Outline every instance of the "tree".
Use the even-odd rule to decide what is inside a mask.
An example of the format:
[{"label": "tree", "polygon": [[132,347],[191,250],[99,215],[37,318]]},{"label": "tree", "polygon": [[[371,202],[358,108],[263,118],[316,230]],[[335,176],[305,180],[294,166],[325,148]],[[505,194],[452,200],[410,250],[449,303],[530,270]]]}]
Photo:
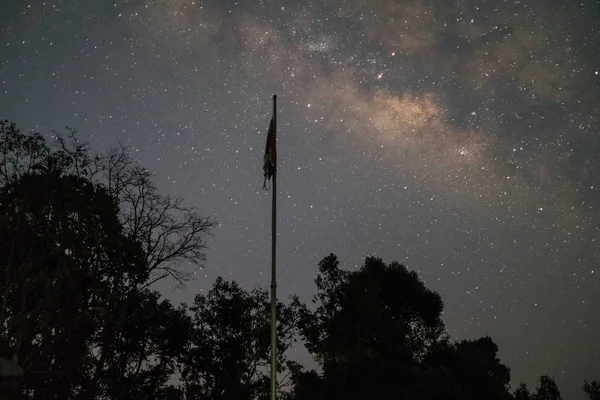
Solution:
[{"label": "tree", "polygon": [[[50,174],[75,177],[101,188],[116,202],[118,219],[125,237],[141,246],[146,258],[145,263],[146,275],[129,279],[128,285],[145,287],[165,277],[170,277],[182,284],[189,280],[195,270],[201,268],[205,259],[206,239],[216,222],[210,218],[202,217],[198,209],[186,205],[181,198],[160,194],[151,180],[152,174],[133,160],[124,146],[111,150],[106,154],[92,155],[86,145],[79,142],[74,131],[68,128],[66,136],[55,133],[57,145],[52,148],[39,133],[24,134],[12,123],[0,120],[0,188],[6,189],[26,175],[36,175]],[[184,263],[194,269],[183,268]]]},{"label": "tree", "polygon": [[379,258],[367,257],[363,266],[354,272],[341,270],[336,256],[331,254],[319,262],[319,273],[316,279],[317,293],[314,299],[316,309],[312,312],[296,298],[295,305],[299,311],[299,326],[308,348],[322,369],[321,375],[311,371],[296,371],[293,377],[294,385],[291,397],[296,400],[313,399],[351,399],[396,398],[434,400],[474,400],[478,399],[505,400],[512,399],[509,392],[510,370],[498,359],[498,346],[488,337],[451,343],[441,320],[443,304],[439,295],[425,287],[417,274],[396,262],[386,264]]},{"label": "tree", "polygon": [[[77,377],[86,369],[80,362],[90,357],[95,332],[103,325],[103,316],[99,312],[116,294],[114,287],[128,276],[134,276],[140,271],[135,267],[143,263],[141,248],[123,236],[116,214],[116,204],[102,189],[82,179],[53,172],[43,172],[39,174],[25,174],[18,181],[4,187],[0,193],[1,237],[6,239],[0,244],[0,264],[2,268],[2,309],[0,315],[4,328],[1,337],[5,346],[11,348],[13,361],[18,362],[28,371],[45,371],[51,378],[53,385],[44,385],[43,398],[68,398],[72,386],[78,384]],[[39,388],[38,379],[26,381],[25,389],[32,383]]]},{"label": "tree", "polygon": [[421,365],[423,373],[417,381],[422,383],[415,392],[413,398],[439,399],[491,399],[506,400],[511,398],[509,391],[510,371],[498,358],[498,347],[488,336],[475,340],[465,340],[452,344],[444,341],[437,344],[424,359]]},{"label": "tree", "polygon": [[289,396],[290,399],[295,400],[326,400],[325,393],[327,389],[325,381],[316,371],[312,370],[307,371],[299,370],[292,374],[292,390]]},{"label": "tree", "polygon": [[[357,272],[341,271],[336,255],[331,254],[319,263],[319,272],[316,281],[318,291],[315,297],[316,311],[311,311],[297,302],[300,312],[300,328],[308,349],[315,357],[323,371],[321,384],[326,398],[360,399],[381,396],[399,396],[405,393],[412,383],[414,370],[427,353],[430,347],[444,337],[444,327],[441,317],[443,302],[438,294],[426,288],[415,273],[396,262],[387,265],[379,258],[367,257],[364,264]],[[307,375],[297,380],[307,380]]]},{"label": "tree", "polygon": [[191,321],[183,307],[175,308],[166,300],[162,300],[157,292],[146,290],[130,293],[128,297],[120,300],[125,303],[114,308],[128,310],[126,320],[119,334],[111,343],[112,362],[108,363],[101,380],[102,384],[99,398],[122,399],[155,399],[164,393],[164,396],[174,391],[168,381],[177,370],[177,361],[185,350],[191,331]]},{"label": "tree", "polygon": [[[197,295],[191,309],[193,323],[191,339],[182,362],[182,378],[185,390],[190,398],[221,398],[252,399],[261,397],[269,392],[270,376],[270,301],[268,293],[260,288],[247,293],[235,283],[218,278],[207,295]],[[280,378],[279,388],[289,385],[289,370],[299,368],[296,364],[286,359],[285,353],[295,341],[296,312],[294,308],[278,303],[277,307],[278,319],[278,371],[288,373]]]},{"label": "tree", "polygon": [[[182,388],[188,399],[249,399],[263,398],[268,396],[270,385],[270,298],[266,291],[257,288],[248,293],[235,283],[218,278],[207,295],[197,295],[190,309],[193,324],[190,341],[180,361],[182,382]],[[281,390],[290,383],[289,376],[292,370],[297,371],[299,367],[296,363],[287,360],[285,353],[295,341],[296,333],[296,308],[278,302],[277,306],[278,322],[277,328],[278,372],[285,373],[278,384]]]},{"label": "tree", "polygon": [[[67,137],[56,134],[60,155],[70,161],[70,172],[103,186],[111,196],[117,200],[119,218],[126,236],[141,245],[146,256],[147,280],[131,283],[139,286],[147,287],[159,280],[169,277],[182,284],[189,280],[195,271],[202,266],[205,260],[206,238],[216,223],[213,219],[203,217],[197,208],[186,205],[182,198],[160,194],[151,179],[152,173],[132,159],[126,147],[122,146],[109,150],[107,154],[91,156],[86,145],[79,142],[73,130],[67,127]],[[192,269],[184,269],[184,263]]]},{"label": "tree", "polygon": [[532,396],[529,391],[527,387],[524,383],[521,383],[519,387],[514,392],[513,396],[515,400],[531,400]]},{"label": "tree", "polygon": [[536,392],[532,397],[536,400],[562,400],[562,397],[558,388],[553,378],[546,375],[542,375],[539,379],[539,386]]},{"label": "tree", "polygon": [[[156,294],[146,289],[160,278],[171,277],[183,284],[191,274],[180,267],[183,260],[200,268],[204,259],[205,239],[215,222],[201,217],[196,209],[185,206],[180,199],[160,195],[151,181],[149,172],[133,162],[123,147],[104,156],[91,156],[87,147],[78,142],[72,130],[67,138],[58,136],[57,146],[50,146],[40,134],[23,134],[12,123],[0,122],[0,354],[23,366],[26,374],[9,396],[16,399],[28,392],[27,398],[51,399],[56,398],[155,398],[156,393],[140,394],[139,387],[152,387],[162,392],[165,374],[151,365],[159,364],[167,374],[173,367],[171,360],[182,344],[169,326],[184,327],[183,311],[176,311],[167,303],[158,301]],[[145,326],[143,343],[133,340],[141,326]],[[115,382],[122,384],[125,392],[118,394],[110,389]],[[158,315],[149,326],[148,315]],[[142,304],[146,313],[137,312]]]},{"label": "tree", "polygon": [[583,389],[584,391],[587,395],[589,400],[600,400],[600,381],[596,380],[593,381],[589,383],[586,381],[584,384]]}]

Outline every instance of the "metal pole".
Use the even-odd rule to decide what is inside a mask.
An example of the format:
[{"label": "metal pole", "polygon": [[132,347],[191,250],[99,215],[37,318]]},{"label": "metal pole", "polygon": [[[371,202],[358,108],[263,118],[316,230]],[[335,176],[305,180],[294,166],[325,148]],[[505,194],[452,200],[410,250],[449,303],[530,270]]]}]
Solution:
[{"label": "metal pole", "polygon": [[[276,317],[276,304],[277,298],[276,291],[277,287],[276,278],[276,195],[277,191],[276,180],[277,172],[276,157],[272,180],[272,251],[271,282],[271,400],[276,400],[277,378],[277,340]],[[274,121],[275,149],[276,147],[277,117],[276,102],[277,96],[273,94],[273,117]]]}]

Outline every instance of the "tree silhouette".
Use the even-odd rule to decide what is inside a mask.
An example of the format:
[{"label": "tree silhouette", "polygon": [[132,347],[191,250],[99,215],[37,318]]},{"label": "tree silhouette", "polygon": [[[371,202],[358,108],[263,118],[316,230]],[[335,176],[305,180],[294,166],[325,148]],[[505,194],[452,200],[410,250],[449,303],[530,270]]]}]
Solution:
[{"label": "tree silhouette", "polygon": [[589,400],[600,400],[600,381],[596,380],[593,381],[589,383],[586,381],[584,384],[583,389],[586,394],[587,395]]},{"label": "tree silhouette", "polygon": [[539,379],[539,385],[535,393],[529,398],[536,400],[562,400],[562,397],[558,388],[553,378],[546,375],[542,375]]},{"label": "tree silhouette", "polygon": [[324,367],[337,364],[354,355],[360,356],[374,354],[385,348],[386,352],[392,349],[403,359],[409,362],[423,357],[429,346],[437,341],[444,333],[444,326],[441,317],[443,304],[439,295],[426,288],[414,272],[410,272],[403,266],[397,263],[385,264],[380,258],[368,257],[360,270],[352,273],[339,269],[339,263],[336,256],[332,254],[319,262],[319,273],[315,281],[318,291],[315,300],[317,311],[310,313],[307,308],[302,308],[301,328],[306,338],[308,350],[317,356]]},{"label": "tree silhouette", "polygon": [[107,363],[107,367],[103,372],[102,385],[96,397],[115,399],[155,399],[159,393],[170,391],[169,380],[176,370],[178,360],[185,350],[187,341],[191,332],[191,322],[183,308],[175,309],[167,300],[161,300],[157,292],[143,290],[130,293],[127,298],[121,299],[124,304],[115,309],[126,310],[127,317],[119,333],[110,344],[111,362]]},{"label": "tree silhouette", "polygon": [[194,262],[199,267],[204,259],[205,238],[214,222],[199,216],[197,210],[184,206],[180,200],[158,194],[151,182],[149,173],[134,163],[123,148],[103,156],[92,157],[85,146],[77,143],[73,131],[67,139],[59,138],[57,147],[50,147],[40,134],[23,134],[11,123],[0,121],[0,354],[25,368],[25,376],[12,382],[1,394],[11,399],[27,398],[42,399],[156,398],[157,391],[167,392],[165,383],[173,369],[175,357],[186,341],[179,337],[187,318],[183,310],[176,310],[146,289],[152,282],[169,276],[181,282],[188,278],[188,273],[178,267],[182,261]]},{"label": "tree silhouette", "polygon": [[532,399],[532,396],[526,385],[522,382],[519,387],[514,392],[513,396],[515,400],[528,400]]},{"label": "tree silhouette", "polygon": [[[269,394],[270,370],[270,300],[268,292],[257,288],[248,293],[235,283],[218,278],[207,295],[197,295],[193,304],[190,308],[193,323],[190,341],[181,361],[183,387],[188,399],[252,399],[261,398]],[[277,308],[278,318],[278,372],[284,373],[279,384],[280,389],[290,384],[290,369],[297,370],[299,365],[286,359],[285,353],[295,341],[296,309],[278,302]]]},{"label": "tree silhouette", "polygon": [[[122,146],[92,157],[85,144],[81,144],[77,139],[74,131],[68,128],[66,137],[56,134],[60,156],[69,160],[70,173],[82,177],[102,186],[118,203],[118,213],[125,236],[141,245],[146,256],[146,267],[149,279],[134,283],[142,287],[147,287],[161,279],[169,277],[181,284],[186,282],[205,260],[206,238],[216,223],[213,219],[203,217],[197,208],[186,205],[181,198],[160,194],[152,181],[152,173],[132,159],[126,147]],[[185,269],[183,264],[193,269]]]},{"label": "tree silhouette", "polygon": [[[422,374],[420,379],[421,385],[414,393],[414,398],[449,399],[496,399],[500,400],[511,398],[509,391],[510,371],[498,358],[498,347],[488,336],[475,340],[464,340],[453,344],[443,341],[434,346],[421,365]],[[435,381],[435,385],[430,384]]]},{"label": "tree silhouette", "polygon": [[[267,398],[270,384],[270,301],[268,292],[259,288],[247,292],[235,283],[218,278],[209,293],[197,295],[192,305],[175,307],[149,287],[165,277],[183,285],[205,261],[206,239],[215,223],[178,198],[160,194],[151,179],[153,175],[134,161],[123,146],[102,155],[92,155],[86,145],[78,142],[74,131],[67,129],[67,136],[58,135],[54,146],[37,133],[23,134],[14,124],[0,121],[0,368],[22,366],[24,373],[0,381],[0,399],[20,400],[29,399],[123,400],[128,399],[246,400]],[[278,345],[279,399],[302,400],[396,398],[432,400],[562,400],[554,379],[542,375],[536,392],[531,394],[523,383],[511,397],[509,391],[510,371],[498,358],[498,346],[488,337],[451,343],[441,318],[443,303],[439,295],[427,288],[417,275],[395,261],[389,264],[370,256],[356,272],[343,270],[333,253],[320,261],[313,307],[306,306],[296,296],[290,304],[278,303]],[[300,335],[322,372],[305,371],[285,355]],[[593,380],[582,387],[590,400],[600,400],[600,383]]]},{"label": "tree silhouette", "polygon": [[562,400],[562,397],[558,388],[553,378],[548,376],[544,375],[540,377],[540,385],[538,388],[535,396],[536,400]]},{"label": "tree silhouette", "polygon": [[294,389],[291,397],[297,400],[308,399],[349,399],[396,398],[436,400],[449,399],[510,399],[509,387],[510,371],[497,357],[498,348],[488,336],[477,340],[450,343],[441,320],[443,304],[438,294],[426,288],[416,273],[395,262],[386,265],[380,258],[367,257],[362,268],[352,272],[340,269],[337,257],[331,253],[319,263],[319,273],[316,279],[317,291],[314,301],[316,308],[313,312],[296,300],[300,318],[299,326],[307,346],[322,370],[321,375],[313,371],[297,372],[294,376]]},{"label": "tree silhouette", "polygon": [[[331,254],[319,263],[319,274],[315,281],[318,289],[314,302],[317,306],[315,311],[309,311],[307,307],[300,305],[300,327],[308,349],[314,356],[323,371],[322,377],[323,397],[353,399],[381,396],[402,395],[412,385],[414,369],[427,353],[429,348],[444,336],[444,328],[441,318],[443,304],[438,294],[427,289],[415,274],[396,262],[388,265],[378,258],[368,257],[359,271],[351,272],[341,270],[336,256]],[[299,382],[309,377],[298,377]],[[297,391],[307,391],[300,387]]]},{"label": "tree silhouette", "polygon": [[[0,318],[5,323],[2,338],[5,344],[12,349],[12,359],[28,370],[42,370],[51,374],[54,385],[46,385],[44,398],[67,398],[70,392],[68,388],[76,383],[76,377],[85,369],[79,362],[91,356],[90,347],[94,345],[94,333],[107,321],[99,311],[116,295],[115,283],[107,283],[108,279],[117,282],[136,275],[143,260],[141,248],[123,236],[116,215],[116,204],[102,189],[73,176],[61,176],[45,172],[38,175],[25,175],[17,182],[5,188],[0,195],[1,213],[4,217],[1,225],[2,237],[9,239],[1,244],[2,272],[2,307]],[[61,389],[51,393],[53,386]]]}]

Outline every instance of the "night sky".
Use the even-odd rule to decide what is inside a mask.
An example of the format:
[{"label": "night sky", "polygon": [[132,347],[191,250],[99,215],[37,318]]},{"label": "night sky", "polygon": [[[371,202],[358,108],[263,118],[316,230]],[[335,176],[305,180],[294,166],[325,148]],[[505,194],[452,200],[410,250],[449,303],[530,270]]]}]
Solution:
[{"label": "night sky", "polygon": [[[583,380],[600,379],[600,21],[600,4],[595,0],[574,2],[496,1],[435,1],[329,0],[325,1],[137,0],[0,0],[0,117],[46,133],[70,125],[98,152],[125,143],[144,166],[156,172],[155,181],[162,192],[181,196],[221,223],[210,240],[207,264],[183,290],[163,281],[158,289],[174,302],[191,301],[196,293],[207,290],[219,274],[248,288],[269,285],[271,193],[262,190],[262,159],[274,92],[278,95],[279,218],[278,255],[280,299],[295,293],[308,302],[313,294],[318,260],[333,251],[347,268],[356,268],[367,254],[398,261],[417,271],[428,287],[439,292],[445,302],[444,320],[451,337],[461,339],[489,335],[499,344],[501,360],[512,369],[513,389],[521,380],[533,386],[541,373],[554,376],[566,399],[581,399]],[[295,357],[307,361],[307,353],[298,349]]]}]

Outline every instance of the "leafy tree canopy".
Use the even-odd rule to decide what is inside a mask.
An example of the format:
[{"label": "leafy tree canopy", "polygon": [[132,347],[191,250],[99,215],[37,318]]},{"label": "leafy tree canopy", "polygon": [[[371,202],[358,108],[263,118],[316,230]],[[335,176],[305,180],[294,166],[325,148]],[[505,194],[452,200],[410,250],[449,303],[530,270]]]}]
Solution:
[{"label": "leafy tree canopy", "polygon": [[157,390],[162,390],[174,368],[174,358],[183,348],[181,334],[189,324],[185,311],[175,309],[148,288],[153,282],[168,277],[183,283],[190,277],[182,262],[200,267],[204,259],[205,240],[215,223],[178,199],[160,194],[150,180],[150,173],[135,163],[123,147],[103,155],[92,155],[86,147],[78,142],[73,131],[58,137],[55,145],[50,145],[41,134],[23,134],[15,125],[0,121],[0,355],[25,369],[24,377],[12,380],[3,394],[12,399],[26,398],[49,399],[155,398]]},{"label": "leafy tree canopy", "polygon": [[[191,338],[181,360],[182,368],[182,379],[184,391],[190,399],[254,399],[266,397],[270,389],[270,345],[271,339],[270,320],[270,298],[267,291],[257,288],[248,293],[235,283],[218,278],[210,291],[205,295],[199,294],[190,308],[193,324]],[[298,364],[288,360],[285,353],[292,346],[296,339],[296,329],[297,313],[294,307],[278,302],[277,309],[278,320],[277,331],[278,369],[280,380],[278,387],[283,389],[290,384],[289,374],[300,369]]]}]

